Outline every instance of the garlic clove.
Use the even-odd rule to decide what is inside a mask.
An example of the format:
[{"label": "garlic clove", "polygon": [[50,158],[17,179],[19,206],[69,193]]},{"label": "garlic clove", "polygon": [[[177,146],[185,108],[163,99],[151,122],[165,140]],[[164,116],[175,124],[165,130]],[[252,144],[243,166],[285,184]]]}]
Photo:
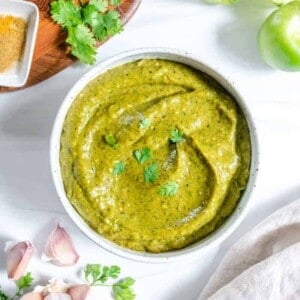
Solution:
[{"label": "garlic clove", "polygon": [[95,299],[92,294],[90,285],[82,284],[80,285],[76,285],[71,287],[68,291],[69,295],[71,295],[72,299],[73,300],[93,300]]},{"label": "garlic clove", "polygon": [[6,247],[7,257],[7,274],[9,279],[11,279],[15,281],[19,279],[23,276],[25,272],[29,262],[33,254],[34,250],[33,246],[32,245],[29,241],[24,241],[16,243],[10,247]]},{"label": "garlic clove", "polygon": [[72,300],[72,298],[69,294],[65,293],[52,293],[48,294],[48,295],[44,297],[44,300]]},{"label": "garlic clove", "polygon": [[55,293],[67,293],[69,288],[69,287],[66,283],[61,280],[54,279],[50,279],[48,285],[44,287],[43,286],[42,292],[43,296],[47,296],[48,294]]},{"label": "garlic clove", "polygon": [[20,300],[43,300],[43,297],[41,293],[40,293],[30,292],[32,293],[28,293],[22,296]]},{"label": "garlic clove", "polygon": [[79,256],[76,251],[73,244],[72,240],[70,236],[63,227],[62,227],[58,223],[55,229],[49,237],[45,248],[44,253],[48,261],[50,261],[54,264],[60,266],[68,266],[76,264],[79,258]]}]

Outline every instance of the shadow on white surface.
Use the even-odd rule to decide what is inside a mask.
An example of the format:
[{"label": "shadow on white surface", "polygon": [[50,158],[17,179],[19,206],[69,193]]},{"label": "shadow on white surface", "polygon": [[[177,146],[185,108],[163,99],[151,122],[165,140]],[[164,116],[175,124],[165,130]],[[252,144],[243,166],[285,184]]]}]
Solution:
[{"label": "shadow on white surface", "polygon": [[270,11],[275,7],[271,5],[271,1],[265,0],[254,0],[250,1],[246,0],[242,0],[237,3],[227,8],[231,14],[231,20],[223,25],[217,32],[217,39],[220,50],[227,54],[228,59],[234,63],[248,68],[266,72],[272,72],[272,69],[266,65],[260,57],[257,42],[257,35],[259,30]]},{"label": "shadow on white surface", "polygon": [[[49,146],[50,136],[54,120],[59,106],[63,98],[79,75],[74,72],[76,76],[70,76],[64,80],[63,84],[57,80],[46,81],[32,88],[8,94],[9,97],[1,103],[0,133],[1,145],[0,170],[0,191],[8,197],[6,204],[13,208],[32,210],[41,210],[54,211],[60,213],[65,212],[60,204],[52,182],[49,163]],[[62,72],[56,77],[61,77]]]}]

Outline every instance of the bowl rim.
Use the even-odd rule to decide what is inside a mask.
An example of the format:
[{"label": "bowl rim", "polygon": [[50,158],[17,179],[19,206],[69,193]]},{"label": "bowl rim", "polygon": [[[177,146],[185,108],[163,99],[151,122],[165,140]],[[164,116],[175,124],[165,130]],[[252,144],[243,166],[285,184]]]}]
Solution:
[{"label": "bowl rim", "polygon": [[[257,133],[253,118],[243,98],[235,87],[234,83],[220,74],[217,68],[213,68],[199,60],[189,53],[184,51],[170,48],[151,47],[125,51],[115,55],[99,63],[81,77],[70,90],[61,104],[55,119],[50,141],[50,164],[52,176],[56,190],[60,200],[68,215],[83,233],[102,248],[121,257],[136,261],[150,263],[159,263],[172,262],[190,258],[196,257],[201,253],[222,242],[236,229],[243,219],[247,211],[251,193],[255,187],[259,165],[259,154]],[[125,63],[148,58],[159,58],[183,63],[201,71],[215,79],[228,92],[232,95],[245,116],[249,128],[251,144],[251,158],[250,173],[247,186],[240,199],[235,209],[232,213],[218,229],[202,239],[184,248],[178,250],[161,253],[152,253],[136,251],[121,247],[98,234],[92,229],[87,224],[71,204],[66,195],[63,185],[60,169],[59,156],[61,132],[66,115],[72,103],[80,91],[94,78],[112,68]]]}]

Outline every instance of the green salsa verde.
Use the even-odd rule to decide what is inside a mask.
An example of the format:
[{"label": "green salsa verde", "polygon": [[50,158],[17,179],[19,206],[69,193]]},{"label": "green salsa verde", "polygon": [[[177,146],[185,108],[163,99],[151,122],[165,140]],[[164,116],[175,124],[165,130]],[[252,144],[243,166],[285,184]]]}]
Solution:
[{"label": "green salsa verde", "polygon": [[119,245],[130,249],[158,253],[182,248],[208,235],[219,227],[235,208],[248,181],[251,155],[251,147],[248,127],[244,116],[233,98],[216,82],[205,74],[180,63],[157,59],[146,59],[125,64],[114,68],[99,76],[88,84],[75,99],[69,110],[64,123],[61,138],[60,160],[62,176],[66,193],[71,203],[87,223],[101,235]]}]

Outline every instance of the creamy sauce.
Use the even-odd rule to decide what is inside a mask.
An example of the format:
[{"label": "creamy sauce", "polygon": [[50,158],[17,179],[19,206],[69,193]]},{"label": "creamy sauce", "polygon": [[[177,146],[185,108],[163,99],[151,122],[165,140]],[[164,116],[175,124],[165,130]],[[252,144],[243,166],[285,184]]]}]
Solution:
[{"label": "creamy sauce", "polygon": [[[141,251],[163,252],[182,248],[204,237],[218,228],[233,211],[248,181],[250,160],[250,139],[246,120],[232,97],[211,78],[187,66],[170,61],[149,59],[130,63],[114,68],[96,78],[84,88],[74,101],[66,117],[61,138],[60,164],[65,188],[69,200],[86,222],[101,235],[121,246]],[[145,182],[144,170],[154,162],[157,166],[157,179],[152,182]],[[144,148],[150,149],[152,156],[142,163],[138,163],[133,152]],[[170,182],[175,183],[178,188],[172,196],[160,194],[161,187]],[[183,135],[183,140],[177,143],[171,142],[170,134],[175,128]],[[116,165],[121,162],[125,166],[119,174],[114,172]],[[115,144],[111,146],[104,137],[113,137]],[[147,120],[147,126],[141,126],[142,120]]]}]

